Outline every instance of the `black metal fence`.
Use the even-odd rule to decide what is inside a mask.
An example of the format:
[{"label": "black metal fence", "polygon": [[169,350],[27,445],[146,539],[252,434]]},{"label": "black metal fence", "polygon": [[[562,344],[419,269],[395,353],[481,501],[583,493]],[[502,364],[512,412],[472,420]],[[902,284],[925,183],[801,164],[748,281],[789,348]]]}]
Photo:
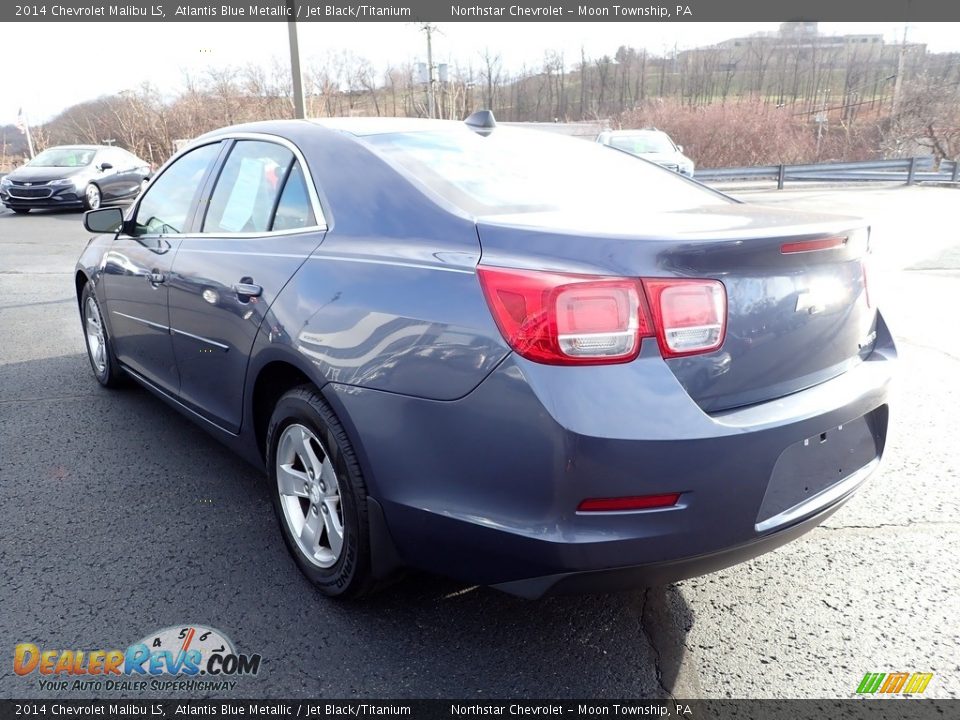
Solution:
[{"label": "black metal fence", "polygon": [[845,182],[852,181],[876,181],[913,183],[934,181],[941,182],[960,182],[960,161],[942,160],[937,167],[933,156],[900,159],[860,162],[829,163],[794,165],[779,165],[709,169],[697,169],[694,176],[698,180],[704,182],[756,180],[776,180],[778,189],[782,189],[787,181]]}]

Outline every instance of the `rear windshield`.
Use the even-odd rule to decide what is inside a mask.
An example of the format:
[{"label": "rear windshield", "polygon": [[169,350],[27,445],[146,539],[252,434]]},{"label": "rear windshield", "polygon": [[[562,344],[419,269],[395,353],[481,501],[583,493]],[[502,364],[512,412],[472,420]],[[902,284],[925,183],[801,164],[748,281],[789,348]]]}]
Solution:
[{"label": "rear windshield", "polygon": [[621,150],[635,154],[656,153],[676,153],[676,148],[666,135],[659,133],[646,132],[633,135],[615,135],[610,138],[610,145]]},{"label": "rear windshield", "polygon": [[643,160],[593,142],[540,131],[500,127],[485,137],[464,127],[446,130],[374,135],[363,139],[445,200],[474,216],[575,210],[601,213],[609,211],[620,214],[626,209],[668,211],[730,202],[724,197]]}]

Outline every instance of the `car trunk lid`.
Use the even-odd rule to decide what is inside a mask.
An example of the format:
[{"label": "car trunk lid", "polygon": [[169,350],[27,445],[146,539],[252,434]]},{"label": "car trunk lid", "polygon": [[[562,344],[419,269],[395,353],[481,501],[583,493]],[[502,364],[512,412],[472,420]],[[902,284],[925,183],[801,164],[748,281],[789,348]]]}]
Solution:
[{"label": "car trunk lid", "polygon": [[724,344],[713,352],[665,359],[684,389],[705,411],[713,412],[774,399],[826,381],[857,365],[872,349],[875,311],[869,307],[864,269],[868,231],[863,222],[853,218],[809,214],[733,203],[664,213],[626,214],[593,219],[569,213],[540,213],[482,218],[477,223],[485,264],[578,273],[640,277],[719,279],[727,295],[727,322]]}]

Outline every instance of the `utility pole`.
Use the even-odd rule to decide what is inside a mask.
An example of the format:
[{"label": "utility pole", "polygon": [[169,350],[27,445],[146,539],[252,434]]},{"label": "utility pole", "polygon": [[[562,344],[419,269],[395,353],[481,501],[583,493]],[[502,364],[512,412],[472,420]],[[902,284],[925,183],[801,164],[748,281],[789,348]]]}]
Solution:
[{"label": "utility pole", "polygon": [[908,27],[906,25],[904,29],[903,41],[900,48],[898,60],[898,64],[894,88],[891,112],[892,116],[896,117],[899,107],[901,95],[902,82],[905,66],[905,62],[907,31]]},{"label": "utility pole", "polygon": [[434,68],[432,56],[432,33],[437,28],[431,23],[427,22],[421,24],[421,29],[426,33],[427,45],[427,93],[428,117],[434,118],[435,114],[434,87]]},{"label": "utility pole", "polygon": [[296,19],[296,0],[287,0],[288,32],[292,85],[295,118],[302,119],[306,118],[305,102],[302,79],[300,57]]},{"label": "utility pole", "polygon": [[821,142],[824,126],[828,121],[827,107],[828,103],[828,98],[830,94],[830,88],[828,87],[823,98],[822,109],[815,116],[815,121],[817,124],[816,149],[816,162],[820,161]]}]

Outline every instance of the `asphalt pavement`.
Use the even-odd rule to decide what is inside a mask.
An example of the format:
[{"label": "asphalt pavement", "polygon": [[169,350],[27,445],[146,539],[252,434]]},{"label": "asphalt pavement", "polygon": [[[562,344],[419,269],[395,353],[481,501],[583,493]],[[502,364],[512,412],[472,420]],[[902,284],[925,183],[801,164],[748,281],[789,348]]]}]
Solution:
[{"label": "asphalt pavement", "polygon": [[[955,219],[960,189],[885,187],[742,193],[747,200],[867,215],[873,224],[876,261],[871,281],[899,343],[902,361],[892,413],[893,429],[882,468],[859,494],[821,527],[782,549],[726,571],[666,587],[615,594],[530,601],[417,573],[358,604],[329,601],[303,579],[281,543],[261,471],[242,462],[187,420],[141,389],[102,390],[87,365],[72,279],[73,265],[87,239],[78,213],[37,212],[20,217],[0,208],[0,636],[0,697],[92,697],[92,693],[42,690],[37,675],[16,676],[11,662],[14,644],[28,641],[49,649],[121,649],[159,628],[197,623],[224,631],[242,652],[262,655],[261,671],[213,697],[465,698],[762,697],[851,697],[865,672],[934,672],[926,696],[960,697],[960,331],[955,308],[960,290],[960,240]],[[142,693],[119,691],[109,697],[143,697]]]}]

